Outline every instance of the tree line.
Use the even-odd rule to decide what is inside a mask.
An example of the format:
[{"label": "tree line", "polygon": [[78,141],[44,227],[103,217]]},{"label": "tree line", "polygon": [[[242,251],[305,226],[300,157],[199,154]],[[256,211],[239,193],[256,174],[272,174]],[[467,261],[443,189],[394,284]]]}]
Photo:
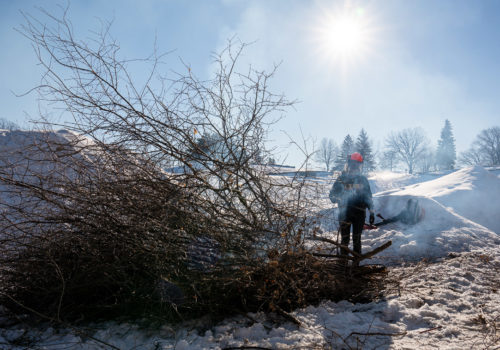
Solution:
[{"label": "tree line", "polygon": [[457,155],[452,123],[446,119],[436,146],[432,147],[429,139],[422,128],[409,128],[390,132],[384,140],[383,148],[376,151],[373,150],[373,143],[366,131],[362,128],[355,141],[350,134],[345,136],[339,147],[333,139],[327,138],[322,139],[315,153],[314,160],[325,167],[327,171],[341,171],[346,163],[348,156],[354,152],[358,152],[364,157],[364,171],[368,172],[377,169],[387,169],[392,171],[396,169],[404,169],[409,173],[434,171],[439,170],[452,170],[459,166],[470,166],[474,165],[491,166],[500,166],[500,127],[493,127],[482,130],[477,136],[469,149]]},{"label": "tree line", "polygon": [[0,118],[0,129],[5,130],[13,131],[14,130],[18,130],[20,129],[19,125],[9,120],[4,118]]},{"label": "tree line", "polygon": [[[500,165],[500,127],[496,126],[482,130],[477,136],[469,148],[457,155],[453,128],[450,121],[446,119],[439,139],[435,148],[430,146],[430,142],[422,128],[408,128],[395,132],[390,132],[384,141],[384,147],[380,150],[374,151],[372,141],[363,127],[355,140],[349,133],[345,136],[340,147],[332,138],[323,138],[314,154],[314,160],[329,171],[341,171],[344,167],[349,155],[357,151],[364,157],[364,171],[369,172],[378,169],[386,169],[391,171],[403,168],[409,173],[439,170],[452,170],[459,166],[496,166]],[[237,145],[227,143],[217,134],[204,133],[195,138],[195,142],[188,152],[193,165],[197,165],[208,154],[219,159],[226,158],[229,153],[235,152],[241,157],[246,157],[256,164],[277,164],[275,158],[259,146],[250,152],[246,149],[238,149]],[[0,129],[9,130],[21,130],[17,124],[4,118],[0,118]],[[193,134],[197,136],[198,130],[193,127]]]}]

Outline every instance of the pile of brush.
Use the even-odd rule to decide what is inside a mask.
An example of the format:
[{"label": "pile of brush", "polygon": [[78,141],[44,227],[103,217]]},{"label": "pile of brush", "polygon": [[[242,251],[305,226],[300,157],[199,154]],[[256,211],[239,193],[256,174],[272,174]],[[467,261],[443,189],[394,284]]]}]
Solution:
[{"label": "pile of brush", "polygon": [[[314,253],[309,250],[303,249],[270,257],[268,263],[248,275],[247,283],[242,290],[242,303],[246,310],[261,310],[270,311],[289,316],[288,312],[299,307],[318,304],[321,300],[348,300],[354,302],[368,302],[376,299],[381,296],[387,271],[385,267],[380,265],[368,265],[358,264],[363,260],[371,257],[392,245],[390,241],[383,245],[363,255],[358,254],[345,247],[350,253],[346,256]],[[314,238],[319,241],[336,246],[340,246],[337,242],[322,238]]]}]

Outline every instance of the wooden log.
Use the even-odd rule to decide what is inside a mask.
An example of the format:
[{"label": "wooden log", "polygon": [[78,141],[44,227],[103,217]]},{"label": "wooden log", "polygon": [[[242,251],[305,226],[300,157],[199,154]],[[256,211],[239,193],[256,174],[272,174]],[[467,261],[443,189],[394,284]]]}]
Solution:
[{"label": "wooden log", "polygon": [[344,257],[339,255],[333,254],[316,253],[312,253],[313,256],[318,257],[331,258],[344,259],[353,260],[356,258],[349,256],[344,256]]},{"label": "wooden log", "polygon": [[387,242],[375,249],[360,256],[358,261],[359,261],[370,258],[375,255],[391,246],[392,245],[392,241],[389,241]]},{"label": "wooden log", "polygon": [[[364,254],[360,254],[341,244],[333,240],[327,238],[321,237],[314,237],[310,238],[306,238],[309,240],[318,241],[329,243],[346,250],[351,254],[352,254],[354,258],[348,257],[347,258],[356,261],[354,262],[359,262],[365,259],[370,258],[382,251],[386,249],[392,245],[392,241],[389,241],[371,251]],[[323,254],[319,253],[312,253],[316,256],[327,257],[336,257],[336,255]]]},{"label": "wooden log", "polygon": [[333,240],[321,237],[313,237],[309,238],[306,238],[309,240],[327,242],[325,243],[329,243],[346,250],[347,251],[352,255],[357,258],[361,258],[363,256],[356,252],[355,252],[348,247],[341,244]]}]

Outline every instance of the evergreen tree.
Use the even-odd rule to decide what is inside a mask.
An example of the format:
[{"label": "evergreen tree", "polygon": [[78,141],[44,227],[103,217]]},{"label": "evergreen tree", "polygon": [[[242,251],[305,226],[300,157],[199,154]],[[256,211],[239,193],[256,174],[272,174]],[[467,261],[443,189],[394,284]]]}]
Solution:
[{"label": "evergreen tree", "polygon": [[442,170],[449,170],[454,169],[456,160],[456,153],[455,140],[453,135],[451,123],[446,118],[445,124],[441,132],[441,136],[438,141],[438,145],[436,153],[436,160],[438,168]]},{"label": "evergreen tree", "polygon": [[373,155],[371,143],[365,130],[362,128],[356,142],[355,149],[358,152],[362,155],[364,160],[364,164],[363,168],[365,172],[373,171],[375,168],[375,160]]},{"label": "evergreen tree", "polygon": [[355,145],[353,140],[351,136],[348,134],[344,139],[343,143],[342,143],[340,151],[336,159],[335,164],[335,169],[338,170],[342,170],[348,159],[349,155],[351,155],[355,150]]}]

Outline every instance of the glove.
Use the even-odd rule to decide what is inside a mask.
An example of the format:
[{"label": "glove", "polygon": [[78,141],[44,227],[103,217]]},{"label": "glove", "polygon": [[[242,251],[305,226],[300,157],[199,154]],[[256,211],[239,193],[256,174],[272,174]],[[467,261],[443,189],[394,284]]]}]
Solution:
[{"label": "glove", "polygon": [[374,219],[374,213],[372,212],[370,212],[369,221],[370,225],[373,225],[374,221],[375,217]]}]

